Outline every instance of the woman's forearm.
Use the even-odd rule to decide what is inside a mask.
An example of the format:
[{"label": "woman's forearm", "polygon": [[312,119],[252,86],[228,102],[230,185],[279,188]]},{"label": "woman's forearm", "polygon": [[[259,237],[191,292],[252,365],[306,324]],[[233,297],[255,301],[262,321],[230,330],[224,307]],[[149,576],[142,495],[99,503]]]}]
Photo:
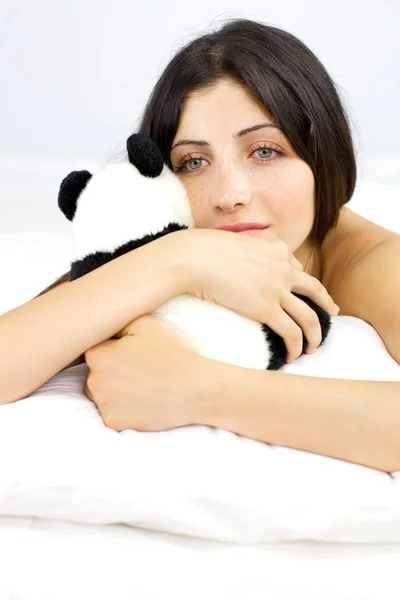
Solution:
[{"label": "woman's forearm", "polygon": [[203,390],[202,412],[204,424],[222,428],[256,440],[332,457],[387,472],[400,471],[400,382],[344,380],[295,375],[277,371],[259,371],[228,365],[215,361],[210,361],[208,367],[209,391]]},{"label": "woman's forearm", "polygon": [[16,308],[0,317],[0,404],[12,402],[27,396],[88,349],[113,336],[131,321],[158,308],[172,297],[181,293],[181,278],[182,254],[175,243],[176,238],[171,242],[172,233],[124,255],[106,264],[78,279],[64,284]]}]

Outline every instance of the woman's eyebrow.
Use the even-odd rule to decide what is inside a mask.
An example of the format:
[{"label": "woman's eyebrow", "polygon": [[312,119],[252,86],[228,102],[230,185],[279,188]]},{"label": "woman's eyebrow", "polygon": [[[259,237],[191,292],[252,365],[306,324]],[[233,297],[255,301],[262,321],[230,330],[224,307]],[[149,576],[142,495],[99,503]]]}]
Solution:
[{"label": "woman's eyebrow", "polygon": [[[233,137],[237,139],[237,138],[241,138],[250,133],[257,130],[264,128],[273,128],[283,131],[277,124],[267,123],[264,123],[256,125],[244,129],[236,133]],[[198,140],[182,139],[177,142],[172,146],[171,151],[175,148],[179,146],[186,145],[203,146],[211,146],[208,142],[204,140]]]},{"label": "woman's eyebrow", "polygon": [[278,124],[266,122],[261,124],[252,126],[248,128],[244,129],[240,131],[236,134],[233,136],[236,138],[240,138],[251,132],[264,128],[274,128],[280,130],[278,131],[282,131]]}]

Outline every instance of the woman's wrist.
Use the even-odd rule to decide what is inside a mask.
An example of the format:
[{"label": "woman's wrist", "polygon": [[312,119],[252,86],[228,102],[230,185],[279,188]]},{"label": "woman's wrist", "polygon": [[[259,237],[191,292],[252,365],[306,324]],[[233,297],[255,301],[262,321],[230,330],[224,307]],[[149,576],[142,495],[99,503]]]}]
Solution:
[{"label": "woman's wrist", "polygon": [[184,248],[180,238],[173,237],[179,232],[174,232],[155,240],[128,253],[126,257],[129,262],[132,275],[130,282],[129,298],[141,296],[141,303],[143,307],[134,318],[151,313],[159,308],[172,298],[186,292],[186,275],[188,271]]},{"label": "woman's wrist", "polygon": [[192,289],[196,275],[195,257],[197,244],[195,243],[197,230],[193,229],[187,230],[179,230],[158,239],[165,244],[165,250],[162,252],[164,265],[163,270],[168,281],[170,298],[181,294],[187,293]]},{"label": "woman's wrist", "polygon": [[190,385],[190,389],[192,394],[192,411],[193,423],[216,427],[220,427],[224,428],[224,423],[228,423],[230,415],[235,411],[232,401],[236,395],[242,396],[239,390],[242,386],[243,376],[242,369],[234,365],[198,356],[196,372],[192,373]]}]

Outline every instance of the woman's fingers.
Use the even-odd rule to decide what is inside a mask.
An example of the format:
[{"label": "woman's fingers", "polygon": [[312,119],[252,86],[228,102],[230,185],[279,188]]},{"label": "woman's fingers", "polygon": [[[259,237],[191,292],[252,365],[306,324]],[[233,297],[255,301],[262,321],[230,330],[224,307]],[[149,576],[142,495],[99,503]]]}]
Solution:
[{"label": "woman's fingers", "polygon": [[297,359],[303,352],[303,334],[307,341],[307,353],[313,353],[322,341],[322,332],[318,317],[315,311],[299,298],[289,294],[282,305],[281,310],[269,315],[269,320],[264,322],[276,333],[283,338],[287,351],[287,362],[290,363]]},{"label": "woman's fingers", "polygon": [[307,353],[313,353],[322,341],[322,334],[321,327],[317,313],[298,297],[294,296],[293,292],[307,297],[331,315],[336,315],[335,303],[321,282],[298,268],[295,274],[296,281],[291,287],[291,292],[281,298],[281,310],[275,312],[273,317],[269,317],[270,323],[266,322],[275,332],[283,338],[288,352],[287,362],[293,362],[303,353],[303,334],[307,341]]},{"label": "woman's fingers", "polygon": [[294,272],[294,283],[292,283],[290,291],[307,297],[327,312],[332,316],[337,316],[337,311],[336,306],[331,296],[321,282],[316,278],[304,272],[298,270]]},{"label": "woman's fingers", "polygon": [[[316,312],[303,301],[292,294],[288,294],[282,303],[282,309],[281,313],[278,317],[278,322],[283,333],[279,332],[274,320],[274,330],[284,338],[285,344],[288,351],[287,362],[292,362],[302,354],[303,348],[303,334],[307,341],[306,351],[308,354],[314,352],[320,344],[322,340],[322,333],[319,319]],[[284,315],[283,319],[281,315]]]},{"label": "woman's fingers", "polygon": [[297,259],[291,254],[289,257],[289,261],[294,267],[304,271],[304,268],[301,262]]}]

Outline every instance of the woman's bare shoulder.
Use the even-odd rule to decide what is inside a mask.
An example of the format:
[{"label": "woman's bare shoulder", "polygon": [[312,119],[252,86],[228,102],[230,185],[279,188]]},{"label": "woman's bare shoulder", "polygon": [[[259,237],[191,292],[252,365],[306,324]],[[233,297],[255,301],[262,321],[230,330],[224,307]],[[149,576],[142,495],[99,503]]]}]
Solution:
[{"label": "woman's bare shoulder", "polygon": [[335,298],[339,286],[343,289],[347,279],[344,274],[349,273],[352,266],[375,247],[387,240],[400,237],[399,235],[361,216],[347,207],[342,207],[337,227],[329,233],[323,244],[321,255],[323,282],[330,295]]}]

